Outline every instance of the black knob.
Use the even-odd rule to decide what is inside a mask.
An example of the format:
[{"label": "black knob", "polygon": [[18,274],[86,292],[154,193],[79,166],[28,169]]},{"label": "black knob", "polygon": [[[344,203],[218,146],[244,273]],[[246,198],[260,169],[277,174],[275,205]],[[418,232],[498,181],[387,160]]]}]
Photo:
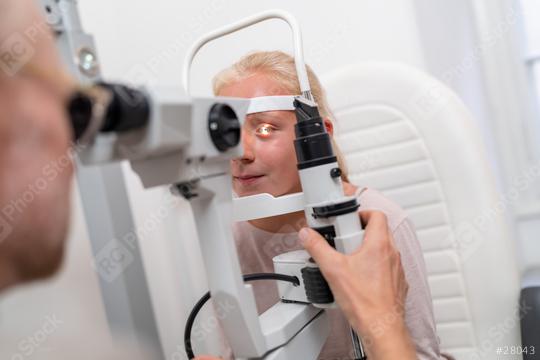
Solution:
[{"label": "black knob", "polygon": [[331,170],[330,174],[332,178],[337,178],[341,176],[342,174],[342,172],[340,168],[335,168],[331,169]]},{"label": "black knob", "polygon": [[327,282],[318,267],[305,267],[301,269],[301,270],[306,296],[309,302],[319,304],[331,304],[334,300],[333,294]]},{"label": "black knob", "polygon": [[241,135],[241,126],[236,114],[232,108],[229,105],[221,103],[217,103],[212,106],[209,113],[208,124],[211,138],[214,144],[219,151],[224,152],[230,148],[235,147],[239,144]]}]

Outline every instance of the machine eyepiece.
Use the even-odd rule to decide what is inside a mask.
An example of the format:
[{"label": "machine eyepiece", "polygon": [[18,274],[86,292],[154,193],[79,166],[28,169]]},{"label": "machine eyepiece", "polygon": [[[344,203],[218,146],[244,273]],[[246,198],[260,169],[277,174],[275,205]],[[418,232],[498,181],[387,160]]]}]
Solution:
[{"label": "machine eyepiece", "polygon": [[233,109],[229,105],[221,103],[215,103],[210,110],[208,118],[208,126],[211,138],[214,144],[219,151],[223,152],[238,145],[240,141],[241,133],[241,126],[237,116]]}]

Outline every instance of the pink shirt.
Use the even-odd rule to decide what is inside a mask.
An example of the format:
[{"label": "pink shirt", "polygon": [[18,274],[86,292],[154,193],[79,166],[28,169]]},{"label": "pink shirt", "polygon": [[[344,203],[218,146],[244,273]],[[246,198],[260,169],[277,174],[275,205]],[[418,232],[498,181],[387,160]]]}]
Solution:
[{"label": "pink shirt", "polygon": [[[409,286],[405,307],[405,320],[411,336],[415,344],[417,353],[419,359],[442,359],[439,344],[434,318],[430,290],[428,285],[424,259],[412,222],[408,219],[404,210],[377,191],[372,189],[365,188],[357,190],[356,195],[360,204],[360,210],[379,210],[386,214],[389,226],[400,254],[405,273]],[[243,274],[262,272],[274,272],[272,258],[277,255],[302,248],[298,241],[297,232],[292,228],[279,233],[272,233],[259,229],[247,222],[234,223],[233,232]],[[353,359],[348,322],[339,309],[329,310],[331,332],[318,359]],[[271,281],[252,282],[256,299],[259,315],[279,301],[276,282]]]}]

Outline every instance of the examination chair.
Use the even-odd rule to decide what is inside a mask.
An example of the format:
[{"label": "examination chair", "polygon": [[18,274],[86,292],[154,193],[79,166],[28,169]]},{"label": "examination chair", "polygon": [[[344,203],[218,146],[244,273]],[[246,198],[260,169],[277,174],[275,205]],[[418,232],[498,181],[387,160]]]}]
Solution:
[{"label": "examination chair", "polygon": [[[357,185],[371,187],[380,191],[403,207],[414,223],[424,254],[433,301],[435,317],[442,350],[459,359],[479,359],[516,358],[496,354],[499,347],[525,346],[538,345],[540,334],[540,273],[536,272],[524,279],[522,291],[515,252],[515,243],[508,226],[508,213],[502,205],[480,136],[466,107],[454,92],[438,80],[412,67],[393,63],[368,63],[338,69],[320,78],[328,93],[330,105],[337,118],[336,135],[349,167],[351,181]],[[540,346],[536,346],[536,355],[524,355],[525,360],[540,359]]]}]

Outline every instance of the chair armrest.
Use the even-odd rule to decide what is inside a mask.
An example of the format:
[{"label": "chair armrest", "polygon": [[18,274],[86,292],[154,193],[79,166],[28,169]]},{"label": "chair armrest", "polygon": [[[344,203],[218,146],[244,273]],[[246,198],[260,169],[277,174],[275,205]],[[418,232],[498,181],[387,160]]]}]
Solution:
[{"label": "chair armrest", "polygon": [[520,296],[520,308],[521,326],[522,346],[527,348],[528,354],[523,354],[523,360],[540,360],[540,268],[527,271],[522,280],[522,288]]}]

